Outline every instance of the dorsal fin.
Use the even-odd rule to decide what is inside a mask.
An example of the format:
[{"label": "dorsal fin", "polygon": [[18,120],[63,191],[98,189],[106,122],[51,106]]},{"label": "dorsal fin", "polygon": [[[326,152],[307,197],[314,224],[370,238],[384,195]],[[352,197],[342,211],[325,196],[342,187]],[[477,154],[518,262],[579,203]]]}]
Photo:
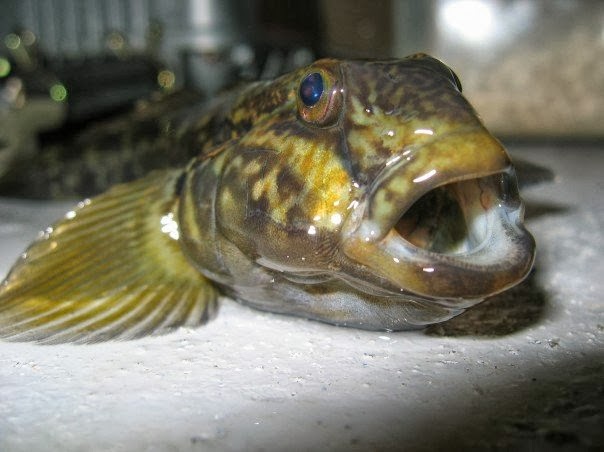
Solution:
[{"label": "dorsal fin", "polygon": [[128,339],[165,331],[183,325],[201,325],[216,309],[217,289],[189,264],[179,246],[177,222],[179,170],[155,171],[139,181],[119,185],[90,201],[85,201],[46,231],[23,254],[0,287],[0,337],[12,340],[50,343],[63,342],[93,342],[111,339]]}]

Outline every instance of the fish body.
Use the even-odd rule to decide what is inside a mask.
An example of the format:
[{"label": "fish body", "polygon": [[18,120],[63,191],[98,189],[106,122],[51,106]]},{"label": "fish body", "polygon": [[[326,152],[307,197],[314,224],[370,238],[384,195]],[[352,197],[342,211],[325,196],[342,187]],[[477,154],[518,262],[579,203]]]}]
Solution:
[{"label": "fish body", "polygon": [[[311,318],[339,325],[381,330],[405,330],[447,320],[480,301],[520,282],[532,268],[535,245],[522,223],[523,210],[511,161],[501,144],[488,133],[462,94],[459,80],[449,67],[435,59],[420,53],[398,61],[344,61],[325,59],[272,81],[252,83],[211,115],[191,121],[179,144],[198,153],[184,169],[158,171],[132,183],[120,185],[80,205],[31,246],[9,274],[0,291],[0,335],[11,339],[53,342],[130,338],[178,326],[199,324],[212,315],[220,291],[259,309]],[[198,133],[211,128],[212,135]]]},{"label": "fish body", "polygon": [[[56,123],[53,129],[38,137],[23,118],[14,122],[28,128],[20,134],[39,141],[28,146],[22,145],[15,149],[4,167],[5,173],[0,175],[0,193],[6,196],[48,199],[70,198],[75,199],[97,195],[105,191],[115,184],[135,180],[154,169],[185,165],[195,154],[179,145],[181,131],[187,131],[187,118],[199,116],[207,106],[200,94],[190,90],[181,90],[168,93],[157,93],[139,102],[129,111],[112,116],[108,119],[90,121],[84,126],[67,125],[59,128]],[[9,128],[11,124],[0,124],[0,130]]]}]

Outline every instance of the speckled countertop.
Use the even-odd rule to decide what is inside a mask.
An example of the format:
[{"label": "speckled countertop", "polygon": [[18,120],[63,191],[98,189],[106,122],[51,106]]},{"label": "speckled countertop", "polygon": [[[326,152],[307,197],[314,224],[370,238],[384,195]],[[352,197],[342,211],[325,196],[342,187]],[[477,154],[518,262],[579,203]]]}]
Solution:
[{"label": "speckled countertop", "polygon": [[[554,182],[525,190],[528,225],[539,243],[536,271],[520,287],[486,302],[454,320],[418,333],[382,333],[340,328],[305,320],[259,312],[225,299],[216,320],[199,329],[182,329],[166,336],[84,346],[63,345],[53,346],[0,342],[0,451],[94,451],[299,450],[450,450],[456,448],[534,450],[595,450],[604,448],[604,236],[604,145],[584,147],[545,146],[511,147],[512,153],[552,168],[558,176]],[[35,233],[66,210],[68,204],[24,202],[0,199],[0,274],[4,274]]]}]

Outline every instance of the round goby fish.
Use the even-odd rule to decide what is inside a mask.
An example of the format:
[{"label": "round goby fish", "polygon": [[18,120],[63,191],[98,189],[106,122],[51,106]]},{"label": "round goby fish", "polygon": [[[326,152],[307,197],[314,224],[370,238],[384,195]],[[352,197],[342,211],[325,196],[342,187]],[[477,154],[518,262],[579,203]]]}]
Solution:
[{"label": "round goby fish", "polygon": [[[198,325],[213,315],[219,292],[262,310],[291,314],[340,325],[379,330],[404,330],[447,320],[471,306],[522,281],[532,267],[535,249],[534,240],[522,225],[523,211],[513,167],[502,145],[488,133],[461,92],[460,82],[451,69],[435,59],[421,53],[397,61],[340,61],[327,58],[270,82],[260,82],[247,87],[209,118],[191,121],[177,142],[198,151],[186,168],[156,171],[139,180],[114,187],[98,197],[85,201],[42,234],[19,259],[0,288],[0,338],[49,342],[89,342],[137,337],[183,325]],[[216,133],[200,142],[195,132],[211,123]]]}]

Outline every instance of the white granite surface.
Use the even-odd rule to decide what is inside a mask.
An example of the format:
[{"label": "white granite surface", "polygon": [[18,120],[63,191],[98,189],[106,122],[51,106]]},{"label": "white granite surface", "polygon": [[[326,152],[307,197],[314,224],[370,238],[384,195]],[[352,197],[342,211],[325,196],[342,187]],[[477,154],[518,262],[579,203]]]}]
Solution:
[{"label": "white granite surface", "polygon": [[[582,147],[541,145],[529,147],[511,146],[511,152],[554,169],[557,175],[555,182],[526,190],[528,225],[539,243],[535,273],[518,288],[489,301],[450,322],[416,333],[382,333],[339,328],[306,320],[257,312],[225,299],[217,318],[199,330],[182,329],[166,336],[82,346],[66,345],[42,346],[26,343],[0,342],[0,451],[90,451],[307,450],[405,450],[500,449],[541,451],[600,450],[604,449],[604,188],[604,145]],[[64,212],[69,204],[28,202],[0,199],[0,274],[4,274],[37,231]]]}]

